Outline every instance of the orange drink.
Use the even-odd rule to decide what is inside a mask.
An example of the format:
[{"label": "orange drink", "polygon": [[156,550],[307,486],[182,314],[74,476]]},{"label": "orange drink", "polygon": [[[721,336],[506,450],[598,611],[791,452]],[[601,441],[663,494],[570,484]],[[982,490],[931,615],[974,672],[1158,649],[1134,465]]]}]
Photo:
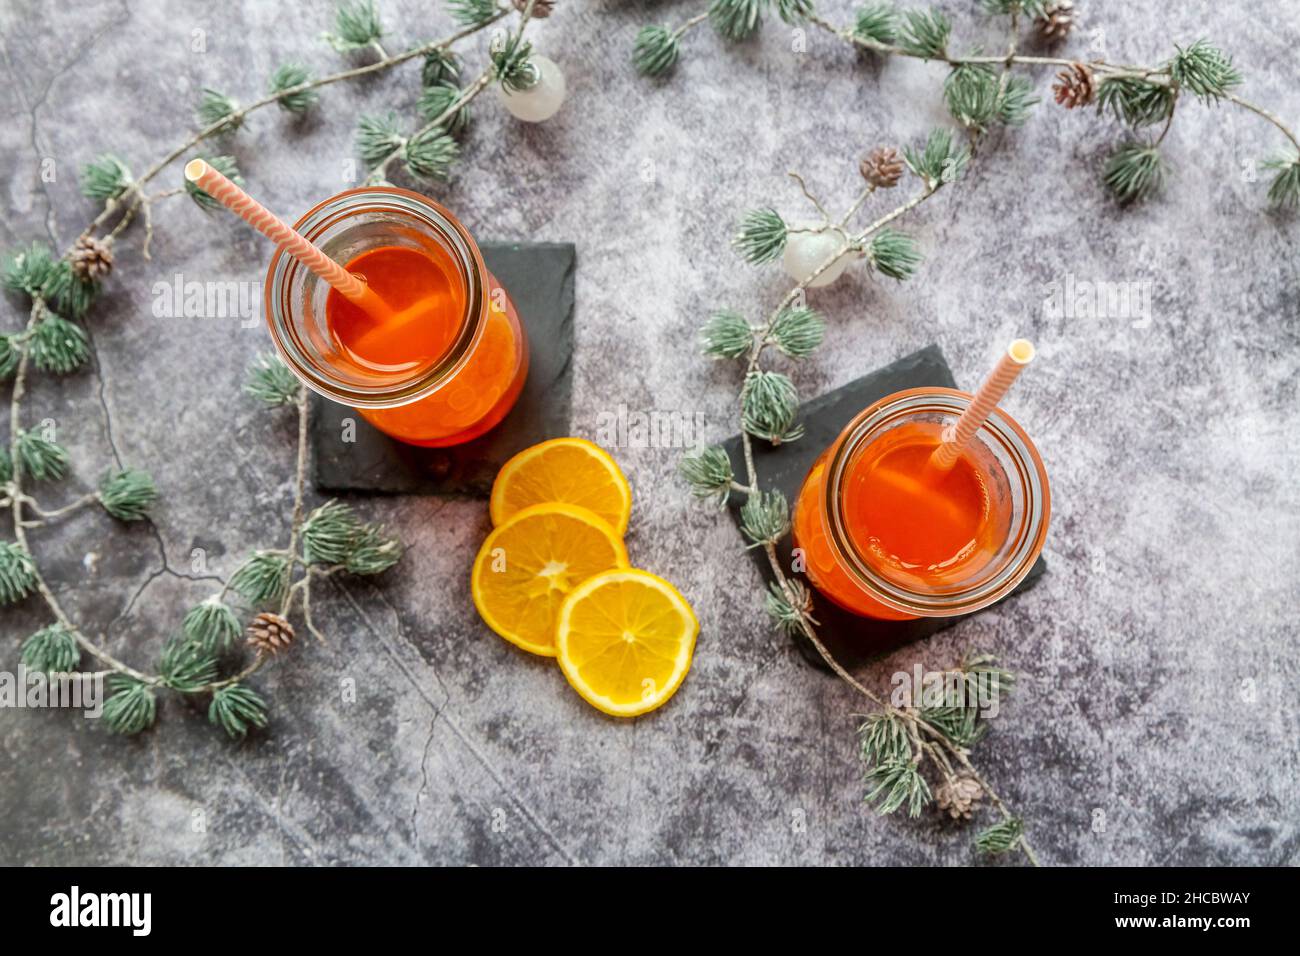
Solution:
[{"label": "orange drink", "polygon": [[970,403],[970,394],[939,388],[909,390],[886,397],[857,416],[812,466],[795,504],[792,531],[809,579],[822,595],[858,615],[894,620],[949,616],[978,609],[1004,596],[1021,581],[1041,552],[1050,511],[1048,483],[1037,451],[1018,425],[999,410],[993,413],[972,442],[961,449],[950,469],[936,469],[931,460],[945,433]]},{"label": "orange drink", "polygon": [[511,410],[523,387],[528,367],[527,342],[512,301],[488,270],[472,237],[444,207],[413,192],[389,187],[350,190],[323,202],[300,220],[294,228],[365,283],[385,307],[368,311],[326,284],[281,251],[272,258],[267,285],[267,317],[280,354],[299,378],[324,396],[357,409],[367,421],[393,437],[415,445],[446,446],[472,440],[496,425]]}]

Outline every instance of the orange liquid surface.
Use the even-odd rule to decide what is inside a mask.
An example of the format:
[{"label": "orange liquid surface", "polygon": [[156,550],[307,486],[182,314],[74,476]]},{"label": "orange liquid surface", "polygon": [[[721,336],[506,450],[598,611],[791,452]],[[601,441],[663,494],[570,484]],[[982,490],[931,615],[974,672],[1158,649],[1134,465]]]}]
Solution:
[{"label": "orange liquid surface", "polygon": [[[340,363],[363,375],[415,374],[434,365],[457,340],[465,312],[467,293],[454,262],[442,249],[420,250],[399,246],[384,246],[364,252],[346,264],[349,271],[362,277],[388,308],[386,315],[371,315],[332,289],[326,299],[326,323]],[[496,425],[508,413],[521,392],[528,368],[527,344],[512,302],[489,274],[487,319],[463,363],[442,386],[426,397],[394,408],[359,409],[361,415],[382,431],[407,443],[429,446],[449,446],[474,439]]]},{"label": "orange liquid surface", "polygon": [[[942,425],[932,422],[908,422],[882,435],[849,463],[842,493],[846,530],[854,548],[879,575],[910,590],[926,591],[959,581],[987,562],[1004,540],[1009,519],[991,503],[985,464],[964,451],[950,471],[940,473],[927,465],[941,438]],[[846,568],[828,536],[824,501],[828,456],[824,455],[811,469],[796,504],[794,523],[795,542],[804,550],[809,578],[823,594],[854,613],[886,619],[905,619],[911,616],[880,604],[865,591]]]},{"label": "orange liquid surface", "polygon": [[335,347],[357,371],[383,373],[405,372],[430,365],[444,354],[454,339],[464,313],[465,293],[452,261],[439,249],[432,256],[425,251],[399,246],[385,246],[366,251],[349,262],[346,269],[364,280],[392,312],[386,316],[373,316],[331,288],[326,303],[326,319]]},{"label": "orange liquid surface", "polygon": [[990,498],[984,477],[970,456],[964,452],[949,471],[932,470],[928,462],[940,442],[941,427],[938,423],[914,422],[895,428],[865,449],[851,465],[845,488],[845,514],[848,533],[858,551],[868,556],[883,575],[908,585],[941,583],[977,554],[991,552]]}]

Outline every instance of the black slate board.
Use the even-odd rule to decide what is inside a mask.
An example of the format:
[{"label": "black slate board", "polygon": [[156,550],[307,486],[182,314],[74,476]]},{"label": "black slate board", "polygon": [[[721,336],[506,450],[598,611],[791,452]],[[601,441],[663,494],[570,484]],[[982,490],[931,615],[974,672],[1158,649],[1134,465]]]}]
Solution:
[{"label": "black slate board", "polygon": [[[568,243],[485,243],[480,247],[487,267],[508,290],[530,342],[530,366],[526,383],[514,408],[498,426],[476,440],[448,448],[423,448],[398,442],[373,427],[352,409],[313,395],[310,427],[314,485],[321,491],[488,496],[495,473],[513,454],[537,442],[569,433],[571,404],[575,247]],[[355,421],[355,441],[344,442],[345,420]]]},{"label": "black slate board", "polygon": [[[896,391],[923,386],[956,387],[952,373],[937,345],[931,345],[831,392],[803,404],[800,417],[807,433],[797,441],[774,448],[765,442],[754,442],[755,463],[766,487],[782,491],[792,507],[806,475],[819,454],[833,442],[850,420],[867,406]],[[818,635],[838,662],[849,668],[865,664],[891,651],[954,625],[965,617],[927,618],[900,622],[876,620],[853,615],[814,592],[814,617],[820,624]],[[794,640],[806,660],[823,670],[830,670],[806,637],[799,633]],[[738,435],[723,443],[737,474],[745,474],[741,441]],[[1041,556],[1012,595],[1031,588],[1047,569]],[[788,534],[776,551],[784,567],[790,567],[792,544]],[[765,580],[772,580],[771,570],[761,549],[750,549]],[[731,515],[739,527],[739,506],[743,500],[731,503]]]}]

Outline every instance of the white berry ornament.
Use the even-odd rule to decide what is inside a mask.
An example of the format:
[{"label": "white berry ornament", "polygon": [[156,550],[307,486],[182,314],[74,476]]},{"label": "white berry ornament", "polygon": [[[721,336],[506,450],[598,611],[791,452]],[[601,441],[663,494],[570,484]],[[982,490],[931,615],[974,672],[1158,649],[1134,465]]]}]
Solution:
[{"label": "white berry ornament", "polygon": [[[843,232],[834,228],[828,228],[813,232],[791,231],[788,236],[782,257],[783,265],[788,275],[797,282],[802,283],[845,244],[847,238]],[[847,250],[807,285],[814,288],[828,285],[840,277],[854,257],[853,251]]]},{"label": "white berry ornament", "polygon": [[498,88],[499,95],[506,109],[518,119],[528,122],[542,122],[552,117],[559,109],[565,97],[566,87],[564,76],[557,64],[547,57],[537,54],[531,54],[509,83],[501,83]]}]

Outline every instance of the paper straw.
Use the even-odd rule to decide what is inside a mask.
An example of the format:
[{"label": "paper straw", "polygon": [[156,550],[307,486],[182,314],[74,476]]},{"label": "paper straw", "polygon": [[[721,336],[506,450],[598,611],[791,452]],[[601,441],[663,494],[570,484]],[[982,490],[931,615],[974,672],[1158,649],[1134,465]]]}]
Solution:
[{"label": "paper straw", "polygon": [[961,451],[971,440],[990,415],[1020,373],[1035,356],[1035,348],[1028,340],[1018,339],[1012,342],[993,370],[974,395],[971,403],[951,429],[945,432],[943,441],[931,456],[929,465],[940,472],[950,469],[956,461]]},{"label": "paper straw", "polygon": [[293,257],[348,299],[376,318],[386,315],[391,311],[367,285],[255,200],[223,174],[201,159],[194,159],[185,166],[184,173],[186,178],[273,241],[287,254]]}]

